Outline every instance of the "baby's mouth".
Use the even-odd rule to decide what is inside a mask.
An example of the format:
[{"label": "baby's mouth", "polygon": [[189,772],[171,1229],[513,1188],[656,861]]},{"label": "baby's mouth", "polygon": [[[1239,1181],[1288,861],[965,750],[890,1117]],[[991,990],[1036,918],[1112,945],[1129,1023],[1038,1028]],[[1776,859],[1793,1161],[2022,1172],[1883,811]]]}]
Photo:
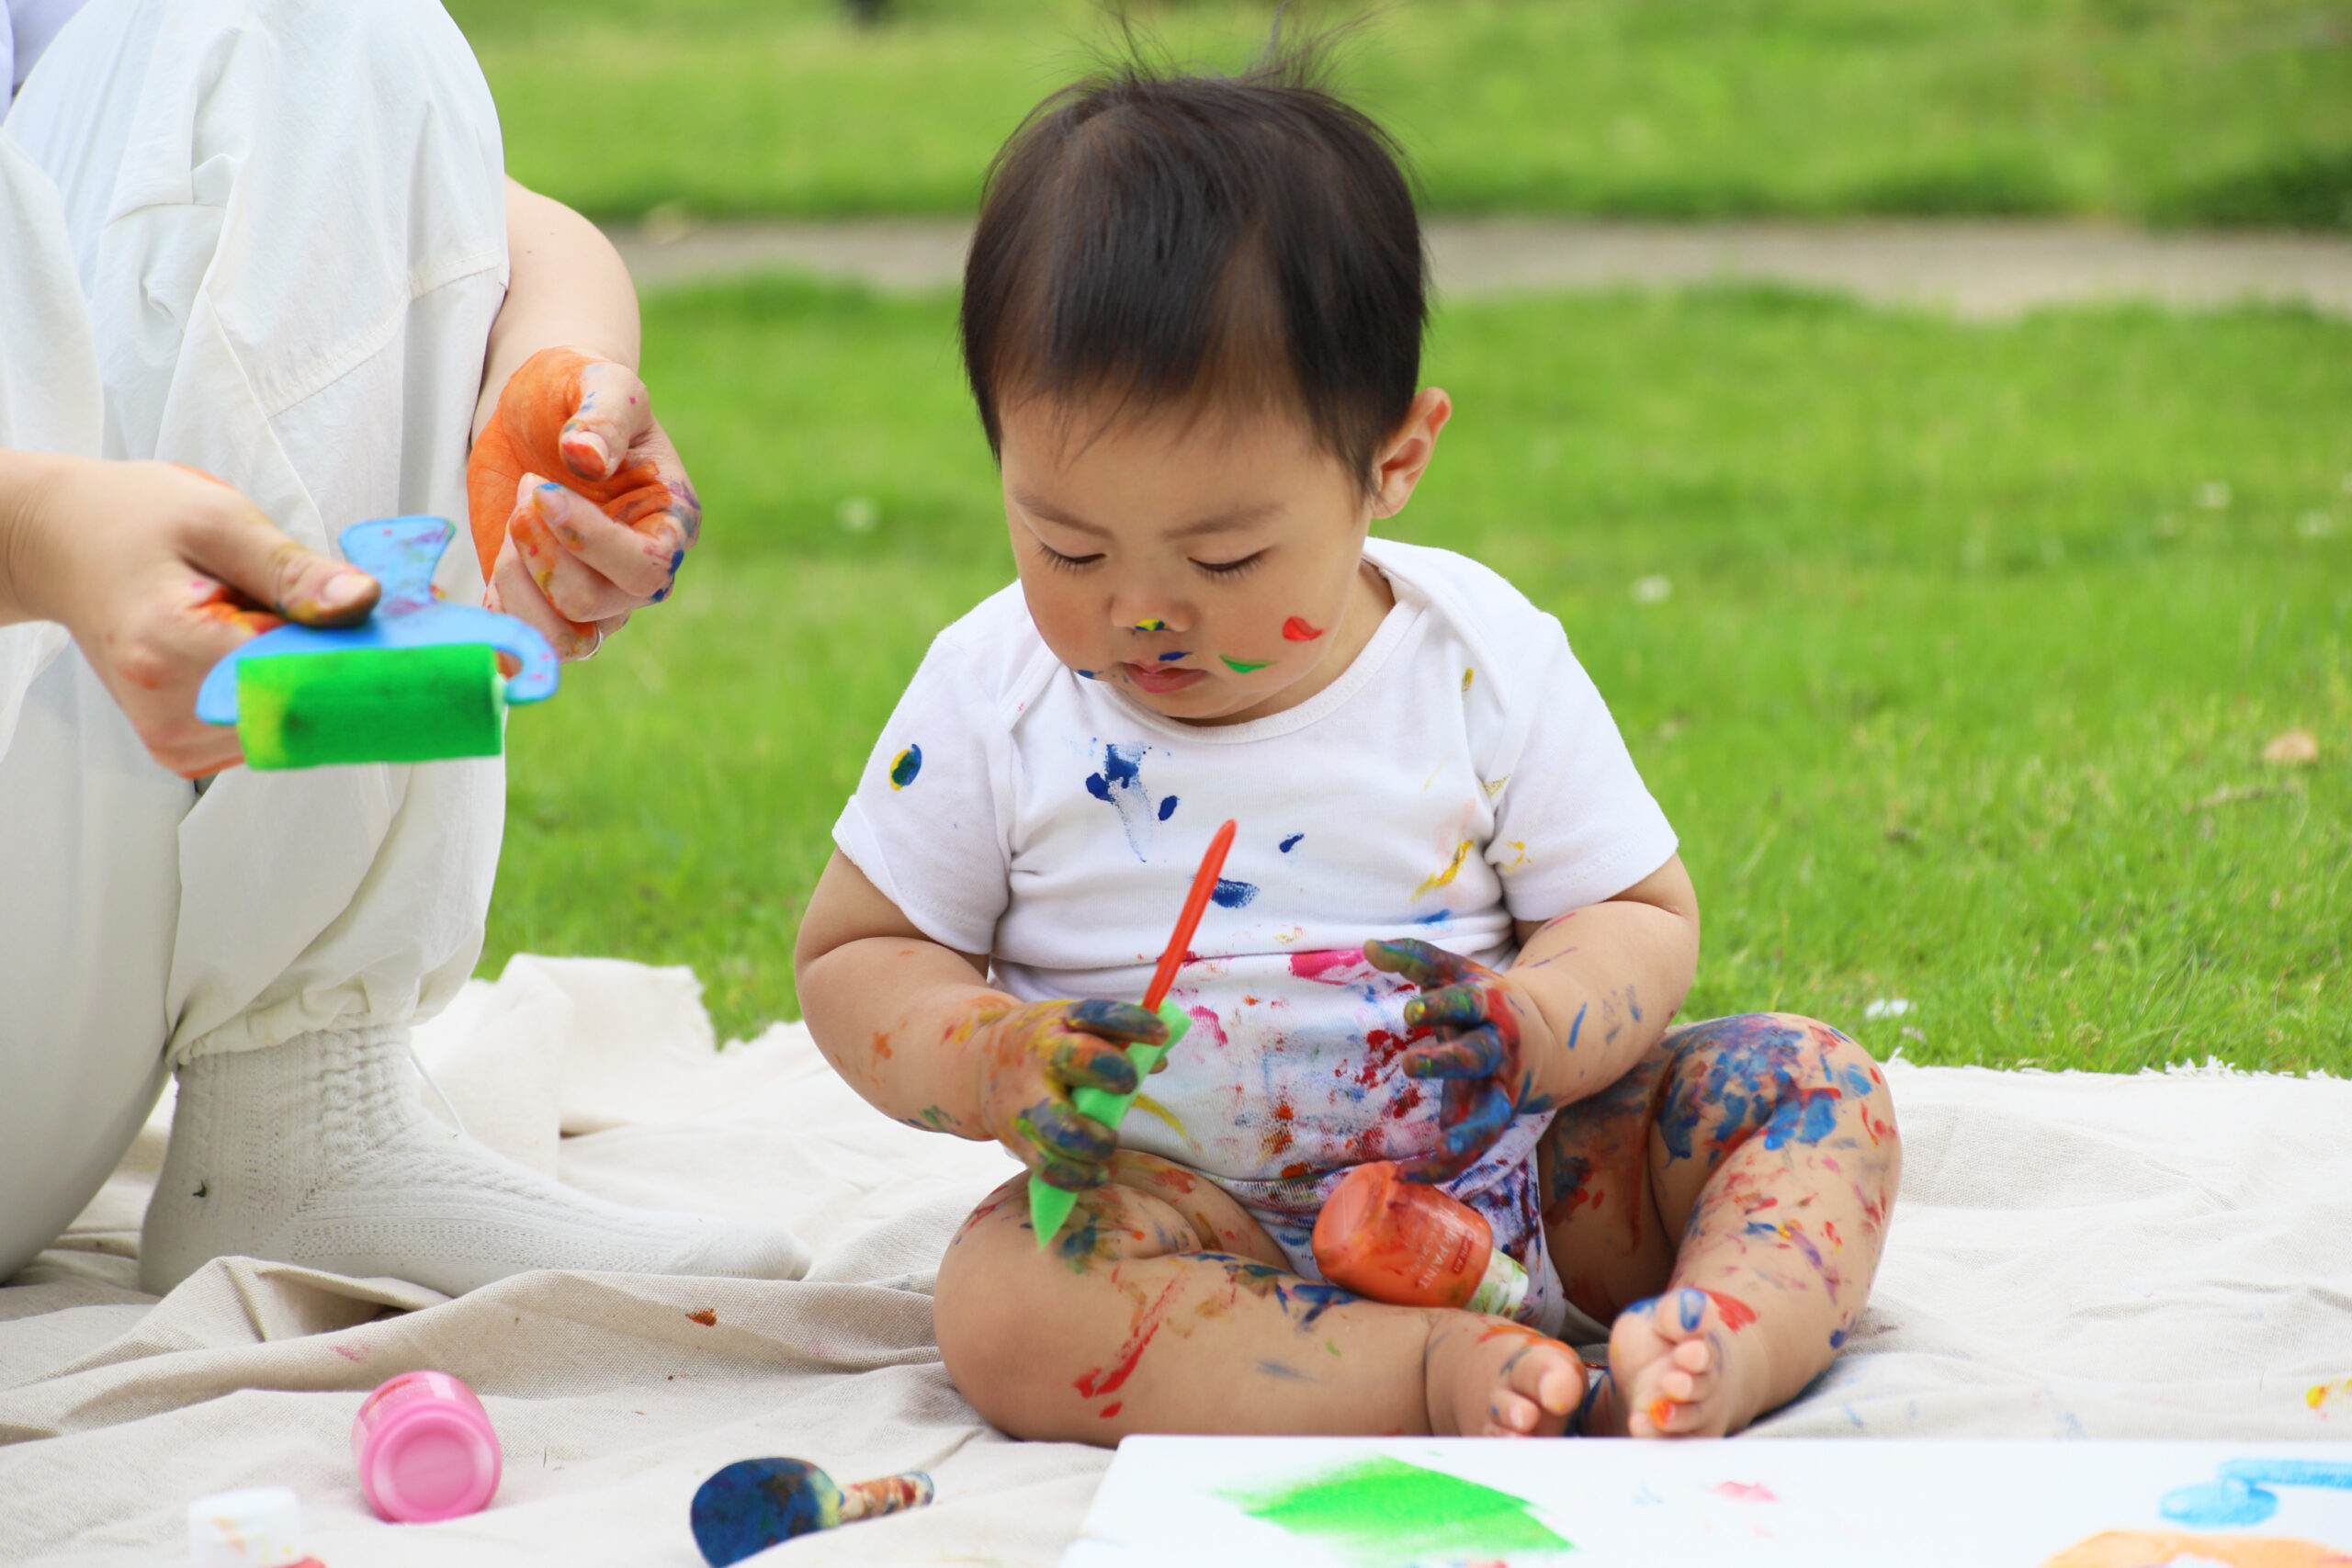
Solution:
[{"label": "baby's mouth", "polygon": [[1143,663],[1125,661],[1119,667],[1137,689],[1154,694],[1164,694],[1185,690],[1207,678],[1208,672],[1199,669],[1157,663]]}]

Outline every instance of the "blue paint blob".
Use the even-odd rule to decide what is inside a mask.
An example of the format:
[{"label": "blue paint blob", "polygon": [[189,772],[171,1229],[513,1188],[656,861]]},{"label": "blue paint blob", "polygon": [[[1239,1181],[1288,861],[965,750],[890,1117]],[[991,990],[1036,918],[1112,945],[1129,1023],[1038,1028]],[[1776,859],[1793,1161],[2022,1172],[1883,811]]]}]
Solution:
[{"label": "blue paint blob", "polygon": [[1305,835],[1301,832],[1290,836],[1280,842],[1279,849],[1281,852],[1288,853],[1302,840]]},{"label": "blue paint blob", "polygon": [[2217,1482],[2179,1488],[2166,1494],[2159,1507],[2165,1518],[2200,1528],[2257,1526],[2276,1513],[2279,1501],[2268,1485],[2304,1485],[2352,1490],[2352,1463],[2278,1460],[2232,1460],[2221,1464]]},{"label": "blue paint blob", "polygon": [[1829,1345],[1833,1351],[1840,1349],[1849,1337],[1848,1332],[1842,1329],[1832,1331],[1829,1337]]},{"label": "blue paint blob", "polygon": [[1707,1303],[1703,1292],[1694,1289],[1685,1288],[1677,1293],[1677,1307],[1681,1327],[1687,1332],[1694,1332],[1701,1326]]},{"label": "blue paint blob", "polygon": [[1164,652],[1157,656],[1159,662],[1167,662],[1178,660],[1190,656],[1189,650],[1178,650],[1180,651]]},{"label": "blue paint blob", "polygon": [[889,771],[888,777],[892,790],[903,789],[914,782],[920,773],[922,764],[922,756],[920,746],[911,744],[895,757]]},{"label": "blue paint blob", "polygon": [[722,1568],[794,1537],[834,1527],[840,1522],[841,1495],[837,1486],[818,1467],[788,1458],[752,1459],[729,1465],[709,1477],[696,1492],[690,1507],[690,1525],[699,1551],[712,1568]]},{"label": "blue paint blob", "polygon": [[1453,917],[1453,911],[1449,908],[1438,908],[1418,918],[1412,923],[1427,926],[1440,925],[1450,921]]},{"label": "blue paint blob", "polygon": [[1082,678],[1090,680],[1100,680],[1097,672],[1090,670],[1077,669],[1073,671]]},{"label": "blue paint blob", "polygon": [[1163,797],[1157,810],[1158,820],[1165,821],[1170,818],[1179,806],[1179,797],[1173,795]]},{"label": "blue paint blob", "polygon": [[1256,885],[1232,879],[1219,878],[1212,893],[1213,901],[1224,908],[1238,908],[1247,906],[1259,895],[1260,889]]}]

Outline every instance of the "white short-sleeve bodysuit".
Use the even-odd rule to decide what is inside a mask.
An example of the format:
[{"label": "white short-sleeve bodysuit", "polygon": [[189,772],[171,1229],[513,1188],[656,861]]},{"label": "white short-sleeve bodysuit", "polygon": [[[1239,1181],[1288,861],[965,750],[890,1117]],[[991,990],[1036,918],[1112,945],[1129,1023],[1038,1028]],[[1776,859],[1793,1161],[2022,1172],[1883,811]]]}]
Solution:
[{"label": "white short-sleeve bodysuit", "polygon": [[[1363,960],[1365,941],[1416,937],[1499,968],[1514,955],[1513,919],[1544,920],[1623,891],[1667,862],[1677,841],[1559,625],[1489,570],[1451,552],[1374,539],[1365,552],[1393,587],[1396,604],[1340,679],[1299,707],[1242,725],[1194,726],[1164,718],[1057,662],[1035,632],[1016,583],[942,632],[889,721],[834,832],[841,850],[930,937],[957,951],[989,953],[999,985],[1023,998],[1140,997],[1210,835],[1228,817],[1240,831],[1172,996],[1195,1023],[1120,1131],[1123,1143],[1199,1169],[1244,1203],[1307,1279],[1318,1279],[1308,1241],[1315,1216],[1333,1185],[1354,1165],[1437,1151],[1436,1087],[1399,1071],[1411,986]],[[1548,1113],[1525,1114],[1449,1190],[1481,1211],[1533,1280],[1526,1318],[1555,1331],[1566,1304],[1544,1250],[1532,1155]]]}]

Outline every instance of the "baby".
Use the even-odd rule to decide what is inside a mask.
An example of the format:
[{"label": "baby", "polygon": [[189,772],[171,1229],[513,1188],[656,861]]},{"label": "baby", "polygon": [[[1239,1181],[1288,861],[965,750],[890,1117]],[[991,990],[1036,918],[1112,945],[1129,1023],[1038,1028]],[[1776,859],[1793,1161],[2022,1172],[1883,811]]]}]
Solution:
[{"label": "baby", "polygon": [[[1080,1193],[1069,1224],[1041,1251],[1016,1178],[974,1211],[940,1266],[936,1324],[948,1371],[984,1416],[1017,1437],[1112,1443],[1128,1432],[1723,1435],[1787,1401],[1826,1366],[1867,1298],[1900,1168],[1889,1094],[1868,1055],[1830,1027],[1768,1014],[1667,1029],[1693,977],[1700,922],[1676,840],[1559,626],[1490,570],[1453,553],[1367,537],[1411,498],[1453,410],[1445,391],[1418,385],[1428,280],[1416,209],[1387,136],[1319,86],[1311,57],[1293,50],[1237,79],[1124,73],[1057,95],[1019,130],[993,168],[965,278],[962,346],[1001,484],[1018,579],[936,638],[845,808],[797,942],[800,998],[827,1057],[874,1105],[910,1124],[1003,1144],[1045,1180]],[[1324,1282],[1308,1241],[1320,1205],[1351,1168],[1391,1159],[1476,1208],[1531,1280],[1516,1318],[1384,1303]],[[1230,817],[1241,830],[1171,998],[1194,1021],[1118,1134],[1074,1109],[1073,1089],[1136,1089],[1124,1043],[1166,1039],[1138,998],[1209,838]],[[1608,1341],[1605,1370],[1568,1347]]]}]

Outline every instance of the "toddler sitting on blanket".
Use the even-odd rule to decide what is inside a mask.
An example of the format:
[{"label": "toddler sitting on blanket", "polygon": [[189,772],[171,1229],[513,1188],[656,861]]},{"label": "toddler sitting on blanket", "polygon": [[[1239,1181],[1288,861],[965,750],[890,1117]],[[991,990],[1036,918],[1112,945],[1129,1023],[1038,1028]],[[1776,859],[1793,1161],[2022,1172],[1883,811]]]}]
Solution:
[{"label": "toddler sitting on blanket", "polygon": [[[1069,1226],[1041,1252],[1016,1178],[978,1207],[940,1267],[936,1325],[950,1373],[986,1416],[1015,1436],[1111,1443],[1128,1432],[1722,1435],[1786,1401],[1826,1366],[1868,1295],[1900,1166],[1888,1094],[1868,1055],[1826,1025],[1774,1014],[1667,1028],[1694,975],[1699,917],[1674,836],[1560,627],[1492,571],[1456,554],[1366,537],[1412,496],[1453,409],[1445,391],[1417,385],[1428,286],[1419,221],[1388,138],[1317,85],[1311,58],[1294,50],[1236,79],[1121,73],[1057,96],[1028,119],[996,162],[967,265],[961,329],[968,374],[1000,468],[1018,579],[935,639],[841,818],[796,955],[808,1021],[831,1062],[875,1105],[910,1124],[1001,1142],[1046,1180],[1081,1193]],[[1517,1320],[1363,1300],[1320,1280],[1307,1239],[1321,1202],[1351,1168],[1385,1158],[1476,1206],[1532,1279]],[[1072,1089],[1135,1089],[1123,1043],[1166,1038],[1137,998],[1206,842],[1227,817],[1241,831],[1172,998],[1195,1021],[1119,1134],[1074,1109]],[[1566,1342],[1607,1338],[1608,1365],[1592,1375]]]}]

